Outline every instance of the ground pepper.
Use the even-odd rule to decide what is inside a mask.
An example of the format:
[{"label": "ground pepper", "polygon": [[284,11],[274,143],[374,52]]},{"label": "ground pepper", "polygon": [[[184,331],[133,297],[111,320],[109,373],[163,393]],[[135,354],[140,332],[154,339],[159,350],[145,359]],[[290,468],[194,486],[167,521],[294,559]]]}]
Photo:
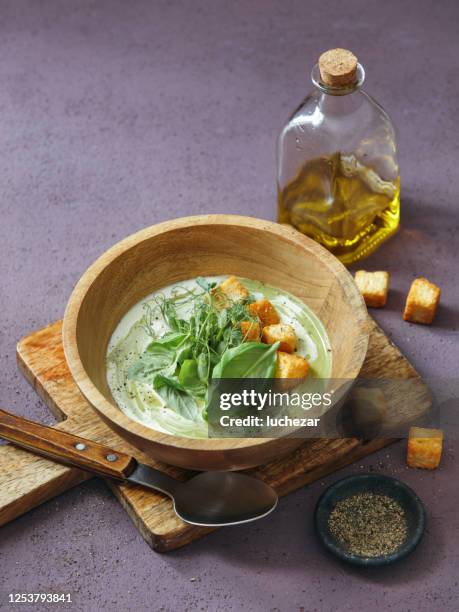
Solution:
[{"label": "ground pepper", "polygon": [[330,514],[329,521],[329,528],[331,533],[350,553],[364,557],[375,557],[390,554],[397,550],[407,537],[407,524],[404,511],[398,501],[386,495],[365,492],[353,495],[338,502]]}]

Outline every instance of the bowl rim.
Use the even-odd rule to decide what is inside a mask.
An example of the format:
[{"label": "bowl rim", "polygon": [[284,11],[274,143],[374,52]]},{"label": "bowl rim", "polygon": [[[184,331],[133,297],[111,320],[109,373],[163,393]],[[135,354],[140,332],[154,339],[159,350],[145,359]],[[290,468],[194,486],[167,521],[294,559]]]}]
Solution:
[{"label": "bowl rim", "polygon": [[[338,259],[318,243],[302,234],[294,228],[266,220],[248,216],[219,214],[208,214],[182,217],[163,222],[141,229],[116,243],[103,253],[87,268],[75,286],[68,300],[63,319],[62,335],[65,358],[72,376],[79,389],[90,404],[102,417],[111,422],[119,428],[147,441],[181,449],[198,450],[203,453],[221,451],[229,451],[268,444],[277,438],[189,438],[157,431],[130,418],[117,406],[105,398],[88,376],[81,360],[77,342],[77,325],[80,308],[90,288],[102,271],[116,259],[137,245],[156,236],[193,226],[223,225],[241,227],[270,232],[288,241],[293,245],[308,250],[324,264],[338,280],[347,300],[353,305],[353,311],[361,330],[361,341],[357,344],[354,371],[349,372],[349,378],[356,378],[363,364],[367,351],[369,340],[369,318],[365,303],[349,271]],[[352,282],[343,283],[343,277]],[[209,442],[213,443],[209,449]]]}]

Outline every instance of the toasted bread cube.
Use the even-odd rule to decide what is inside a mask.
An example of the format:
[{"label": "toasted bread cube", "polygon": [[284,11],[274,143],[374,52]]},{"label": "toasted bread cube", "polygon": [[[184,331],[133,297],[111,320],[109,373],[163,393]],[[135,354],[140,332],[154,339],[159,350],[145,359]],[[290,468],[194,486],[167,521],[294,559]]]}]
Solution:
[{"label": "toasted bread cube", "polygon": [[367,306],[377,308],[385,306],[387,299],[389,280],[389,275],[386,271],[368,272],[360,270],[355,273],[355,281],[359,290],[363,297]]},{"label": "toasted bread cube", "polygon": [[280,318],[275,308],[269,300],[265,299],[261,299],[254,302],[249,305],[249,310],[252,315],[257,316],[260,320],[263,326],[266,326],[280,323]]},{"label": "toasted bread cube", "polygon": [[260,341],[261,329],[259,323],[255,321],[251,321],[247,320],[240,323],[240,327],[244,341],[250,342],[251,341]]},{"label": "toasted bread cube", "polygon": [[269,344],[273,344],[280,341],[279,350],[280,351],[291,353],[296,349],[297,343],[297,338],[294,330],[291,325],[279,323],[279,324],[270,325],[263,328],[262,335],[262,342]]},{"label": "toasted bread cube", "polygon": [[302,379],[307,376],[309,369],[309,365],[306,359],[300,356],[281,351],[277,351],[277,364],[275,376],[277,378],[288,379],[286,378],[295,379]]},{"label": "toasted bread cube", "polygon": [[410,427],[407,449],[407,463],[409,467],[428,469],[435,469],[439,466],[442,452],[443,434],[442,430],[416,427]]},{"label": "toasted bread cube", "polygon": [[435,315],[440,298],[441,291],[439,287],[424,278],[418,278],[413,281],[408,294],[403,315],[403,320],[424,324],[431,324]]},{"label": "toasted bread cube", "polygon": [[370,437],[375,437],[383,425],[388,410],[388,406],[386,398],[382,389],[377,387],[366,387],[360,386],[354,388],[351,392],[349,396],[352,424],[358,433],[365,433]]},{"label": "toasted bread cube", "polygon": [[220,284],[220,285],[212,290],[213,301],[215,306],[219,310],[230,307],[235,302],[239,302],[248,297],[249,293],[245,286],[237,280],[236,276],[231,276]]},{"label": "toasted bread cube", "polygon": [[223,292],[228,299],[233,302],[237,302],[247,298],[249,296],[249,292],[243,284],[239,282],[235,276],[230,276],[229,278],[222,282],[219,286],[220,291]]}]

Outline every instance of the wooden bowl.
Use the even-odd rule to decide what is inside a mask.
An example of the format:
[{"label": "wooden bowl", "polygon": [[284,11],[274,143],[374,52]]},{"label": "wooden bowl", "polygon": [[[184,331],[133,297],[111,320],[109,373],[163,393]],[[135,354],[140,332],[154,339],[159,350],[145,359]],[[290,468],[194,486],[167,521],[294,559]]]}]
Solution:
[{"label": "wooden bowl", "polygon": [[327,331],[332,347],[332,378],[354,379],[358,375],[366,354],[369,336],[368,317],[364,302],[351,276],[344,266],[325,249],[292,228],[267,221],[247,217],[227,215],[204,215],[173,220],[144,229],[116,244],[105,253],[85,272],[72,293],[65,312],[63,328],[63,344],[69,368],[80,390],[104,421],[123,438],[153,458],[169,464],[195,470],[225,470],[242,469],[262,464],[289,452],[305,441],[299,438],[251,439],[194,439],[161,433],[132,420],[119,409],[112,397],[106,379],[106,353],[109,340],[119,321],[130,308],[153,291],[176,282],[198,276],[232,274],[265,282],[292,293],[305,302],[321,319]]}]

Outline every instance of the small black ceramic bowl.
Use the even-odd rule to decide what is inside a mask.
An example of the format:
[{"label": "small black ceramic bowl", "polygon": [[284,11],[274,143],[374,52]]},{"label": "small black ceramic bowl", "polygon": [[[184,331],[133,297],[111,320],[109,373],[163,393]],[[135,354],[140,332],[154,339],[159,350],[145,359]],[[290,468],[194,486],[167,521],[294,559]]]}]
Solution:
[{"label": "small black ceramic bowl", "polygon": [[[341,559],[351,564],[366,567],[375,567],[388,565],[405,557],[414,550],[421,539],[425,528],[426,514],[423,503],[412,489],[397,479],[379,474],[362,474],[343,478],[331,486],[323,493],[317,503],[314,516],[316,531],[319,537],[327,549]],[[389,496],[398,502],[404,510],[407,523],[407,535],[405,540],[396,551],[390,554],[373,557],[363,557],[349,552],[330,532],[328,524],[330,514],[339,501],[359,493],[367,492]]]}]

